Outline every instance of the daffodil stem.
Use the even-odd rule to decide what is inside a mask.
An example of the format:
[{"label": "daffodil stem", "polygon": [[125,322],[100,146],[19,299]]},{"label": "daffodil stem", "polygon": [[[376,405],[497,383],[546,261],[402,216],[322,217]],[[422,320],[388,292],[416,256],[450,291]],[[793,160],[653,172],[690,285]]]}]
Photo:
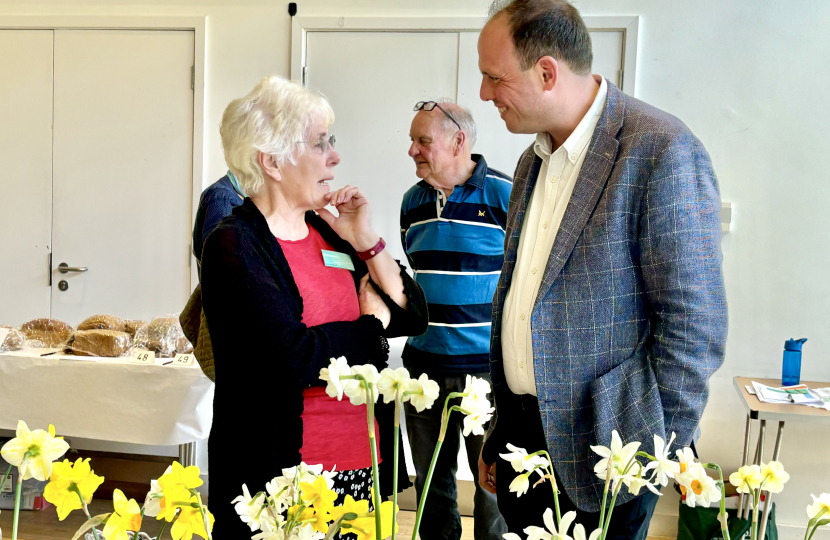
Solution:
[{"label": "daffodil stem", "polygon": [[[77,495],[81,502],[83,510],[88,519],[93,519],[89,512],[87,504],[82,495],[79,488],[75,484],[71,484],[70,490],[74,491]],[[97,529],[93,525],[92,529],[95,540],[100,540]]]},{"label": "daffodil stem", "polygon": [[396,397],[395,402],[394,422],[393,433],[394,442],[393,461],[393,477],[392,481],[393,489],[392,528],[391,540],[395,540],[396,536],[396,524],[398,504],[397,505],[398,495],[398,477],[399,455],[399,440],[401,405],[401,399]]},{"label": "daffodil stem", "polygon": [[374,504],[376,533],[376,539],[380,540],[382,532],[381,513],[380,480],[379,476],[374,419],[374,404],[375,400],[374,385],[367,382],[363,380],[367,388],[368,397],[367,404],[367,420],[371,451],[372,467]]},{"label": "daffodil stem", "polygon": [[529,456],[544,455],[548,462],[549,466],[548,471],[550,475],[550,481],[553,493],[554,502],[556,517],[557,530],[559,530],[561,519],[560,507],[558,497],[558,486],[555,479],[555,475],[551,458],[549,454],[546,450],[541,450],[536,452],[535,452]]},{"label": "daffodil stem", "polygon": [[751,540],[757,540],[758,536],[758,512],[760,504],[760,497],[761,491],[760,486],[755,492],[753,502],[753,511],[751,529]]},{"label": "daffodil stem", "polygon": [[[607,468],[606,477],[603,493],[603,498],[601,506],[599,525],[604,530],[604,524],[606,508],[607,496],[610,482],[611,474],[611,470],[610,457],[609,459],[609,463]],[[601,535],[600,540],[604,540],[605,536],[604,531]]]},{"label": "daffodil stem", "polygon": [[439,438],[436,444],[436,447],[428,471],[423,489],[421,495],[416,516],[416,520],[413,531],[412,540],[417,540],[420,525],[424,510],[425,504],[434,470],[440,451],[443,442],[443,438]]},{"label": "daffodil stem", "polygon": [[719,510],[723,540],[731,540],[729,534],[727,518],[725,506],[725,487],[722,470],[719,465],[712,463],[707,463],[702,466],[717,471],[719,475],[719,482],[718,486],[721,492]]},{"label": "daffodil stem", "polygon": [[603,540],[606,538],[616,500],[619,490],[617,487],[614,491],[605,521],[605,523],[600,522],[602,527],[601,539]]},{"label": "daffodil stem", "polygon": [[197,491],[196,493],[197,501],[199,505],[199,508],[204,525],[205,530],[207,535],[207,540],[212,540],[212,534],[210,524],[207,513],[203,504],[200,493]]},{"label": "daffodil stem", "polygon": [[14,509],[13,521],[12,540],[17,540],[18,530],[18,523],[20,510],[22,487],[23,474],[18,474],[17,489],[16,489]]}]

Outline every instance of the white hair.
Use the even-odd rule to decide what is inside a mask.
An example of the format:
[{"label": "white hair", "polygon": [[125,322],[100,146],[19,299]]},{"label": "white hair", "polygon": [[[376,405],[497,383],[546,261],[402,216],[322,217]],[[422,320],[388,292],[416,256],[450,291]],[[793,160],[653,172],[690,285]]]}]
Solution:
[{"label": "white hair", "polygon": [[237,178],[243,191],[249,196],[257,193],[265,183],[264,173],[259,163],[259,152],[275,156],[278,164],[288,161],[295,164],[297,145],[313,136],[311,131],[321,124],[330,125],[334,120],[333,110],[323,95],[307,90],[300,85],[277,76],[263,77],[253,90],[244,97],[232,101],[224,111],[220,127],[220,131],[226,162],[229,168]]},{"label": "white hair", "polygon": [[[471,112],[467,109],[457,104],[452,99],[444,98],[437,102],[457,121],[467,138],[469,145],[469,149],[472,150],[475,144],[477,137],[477,128]],[[448,134],[454,134],[458,127],[446,114],[442,114],[442,128]]]}]

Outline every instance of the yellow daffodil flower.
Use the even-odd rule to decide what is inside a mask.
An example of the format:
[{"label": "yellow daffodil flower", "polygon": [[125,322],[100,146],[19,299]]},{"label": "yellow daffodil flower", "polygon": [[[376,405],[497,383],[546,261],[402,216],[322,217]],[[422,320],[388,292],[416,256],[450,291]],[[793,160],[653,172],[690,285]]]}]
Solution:
[{"label": "yellow daffodil flower", "polygon": [[59,520],[63,520],[74,510],[83,508],[78,492],[87,504],[91,502],[94,492],[104,482],[104,477],[95,475],[89,464],[90,459],[79,459],[72,465],[67,458],[62,462],[54,462],[50,481],[44,489],[44,498],[56,506]]},{"label": "yellow daffodil flower", "polygon": [[141,511],[137,502],[133,499],[128,500],[120,489],[115,489],[113,495],[113,501],[114,511],[110,516],[105,526],[103,533],[106,540],[130,540],[126,531],[139,531],[142,523]]},{"label": "yellow daffodil flower", "polygon": [[[305,524],[310,525],[313,529],[315,531],[326,533],[328,529],[328,523],[332,521],[330,513],[324,512],[316,512],[314,508],[308,507],[303,510],[295,519],[298,528]],[[295,505],[288,509],[288,519],[290,520],[294,518],[294,516],[299,508],[299,505]]]},{"label": "yellow daffodil flower", "polygon": [[171,523],[175,517],[178,508],[183,507],[181,503],[185,503],[194,502],[194,498],[190,491],[178,484],[173,484],[166,487],[163,491],[163,497],[158,500],[159,504],[158,514],[156,516],[156,520],[164,520]]},{"label": "yellow daffodil flower", "polygon": [[748,465],[742,467],[736,472],[731,474],[729,478],[730,483],[738,489],[735,490],[739,493],[750,493],[759,487],[763,479],[759,465]]},{"label": "yellow daffodil flower", "polygon": [[346,495],[343,505],[335,507],[330,511],[331,516],[333,520],[339,519],[346,514],[353,513],[359,516],[364,515],[369,513],[369,500],[361,500],[355,501],[350,495]]},{"label": "yellow daffodil flower", "polygon": [[299,484],[302,496],[302,500],[311,505],[319,512],[324,513],[329,513],[334,506],[333,502],[337,499],[337,495],[333,490],[329,489],[325,478],[321,476],[315,480],[313,484],[306,482],[302,482]]},{"label": "yellow daffodil flower", "polygon": [[173,462],[171,471],[161,476],[158,480],[160,487],[164,490],[167,486],[174,485],[180,485],[188,489],[194,489],[200,487],[204,482],[200,477],[200,469],[196,466],[183,467],[179,462]]},{"label": "yellow daffodil flower", "polygon": [[[191,540],[194,534],[203,538],[207,539],[208,535],[205,529],[203,516],[201,512],[198,508],[188,507],[183,507],[179,517],[173,525],[171,531],[172,538],[175,540]],[[214,516],[205,508],[204,510],[207,514],[211,530],[212,530],[214,522]]]},{"label": "yellow daffodil flower", "polygon": [[789,480],[789,474],[784,469],[782,464],[776,461],[772,461],[761,465],[760,470],[762,477],[763,477],[762,484],[763,489],[772,493],[780,493],[783,489],[783,484]]},{"label": "yellow daffodil flower", "polygon": [[[24,480],[34,478],[40,481],[45,481],[49,479],[52,473],[52,462],[62,456],[69,449],[69,445],[61,438],[56,438],[49,432],[39,429],[31,431],[24,421],[20,420],[16,432],[16,437],[7,442],[0,450],[0,454],[6,462],[19,468],[21,474]],[[50,431],[54,433],[54,427],[50,425]]]},{"label": "yellow daffodil flower", "polygon": [[[361,517],[350,522],[350,528],[343,528],[342,532],[356,533],[357,540],[374,540],[376,531],[375,512],[373,511],[365,517]],[[381,514],[381,533],[378,538],[387,538],[391,536],[393,522],[392,518],[393,510],[393,501],[386,501],[381,504],[380,512]],[[398,527],[395,523],[395,531],[398,532]]]}]

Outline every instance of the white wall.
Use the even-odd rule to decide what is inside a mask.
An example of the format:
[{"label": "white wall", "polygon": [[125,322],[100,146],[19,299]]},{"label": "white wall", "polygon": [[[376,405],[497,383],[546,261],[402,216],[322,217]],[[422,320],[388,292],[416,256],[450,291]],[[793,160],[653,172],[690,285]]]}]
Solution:
[{"label": "white wall", "polygon": [[[658,0],[582,0],[576,4],[585,15],[637,15],[641,17],[637,96],[682,118],[702,140],[710,152],[720,179],[723,199],[733,203],[733,229],[723,239],[724,265],[730,309],[730,332],[726,364],[715,377],[699,446],[704,460],[718,462],[730,471],[739,464],[745,418],[732,388],[732,376],[780,377],[781,353],[784,339],[806,337],[802,379],[830,381],[830,343],[824,330],[830,326],[830,280],[825,279],[830,262],[830,183],[823,161],[830,152],[830,137],[822,128],[830,125],[830,109],[823,98],[828,86],[830,4],[825,0],[802,0],[796,4],[770,0],[699,0],[695,2],[669,2]],[[289,75],[290,21],[286,12],[287,2],[224,0],[174,0],[156,3],[131,0],[37,0],[18,4],[0,1],[0,15],[207,15],[207,25],[205,186],[225,171],[217,129],[225,104],[248,91],[259,77],[273,73]],[[781,459],[793,477],[779,501],[779,525],[804,526],[810,493],[830,492],[830,434],[824,425],[788,424]],[[305,0],[298,3],[302,15],[484,16],[488,0],[352,0]],[[655,526],[671,528],[678,502],[670,493],[661,501]],[[783,538],[803,537],[803,531],[782,527]],[[413,58],[413,67],[429,60]]]}]

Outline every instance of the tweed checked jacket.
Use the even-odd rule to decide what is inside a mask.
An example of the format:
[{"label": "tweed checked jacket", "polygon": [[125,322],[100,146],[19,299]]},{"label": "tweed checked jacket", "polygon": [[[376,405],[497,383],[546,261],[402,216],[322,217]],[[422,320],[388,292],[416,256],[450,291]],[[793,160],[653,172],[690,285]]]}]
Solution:
[{"label": "tweed checked jacket", "polygon": [[[708,379],[723,363],[727,326],[727,308],[721,269],[720,234],[720,195],[710,158],[698,139],[678,119],[626,95],[608,81],[608,96],[551,252],[531,315],[533,358],[538,401],[549,450],[564,491],[581,511],[599,512],[603,483],[592,471],[599,458],[589,445],[610,446],[612,430],[617,430],[624,442],[641,441],[643,450],[653,452],[653,435],[678,434],[671,452],[697,438],[699,422],[708,398]],[[484,453],[485,462],[492,463],[508,442],[498,424],[510,422],[505,405],[517,399],[505,382],[501,340],[502,310],[516,264],[521,229],[542,161],[530,146],[523,154],[516,169],[507,219],[505,261],[494,299],[491,347],[491,368],[497,416],[492,421]],[[616,500],[619,505],[633,498],[625,489]]]}]

